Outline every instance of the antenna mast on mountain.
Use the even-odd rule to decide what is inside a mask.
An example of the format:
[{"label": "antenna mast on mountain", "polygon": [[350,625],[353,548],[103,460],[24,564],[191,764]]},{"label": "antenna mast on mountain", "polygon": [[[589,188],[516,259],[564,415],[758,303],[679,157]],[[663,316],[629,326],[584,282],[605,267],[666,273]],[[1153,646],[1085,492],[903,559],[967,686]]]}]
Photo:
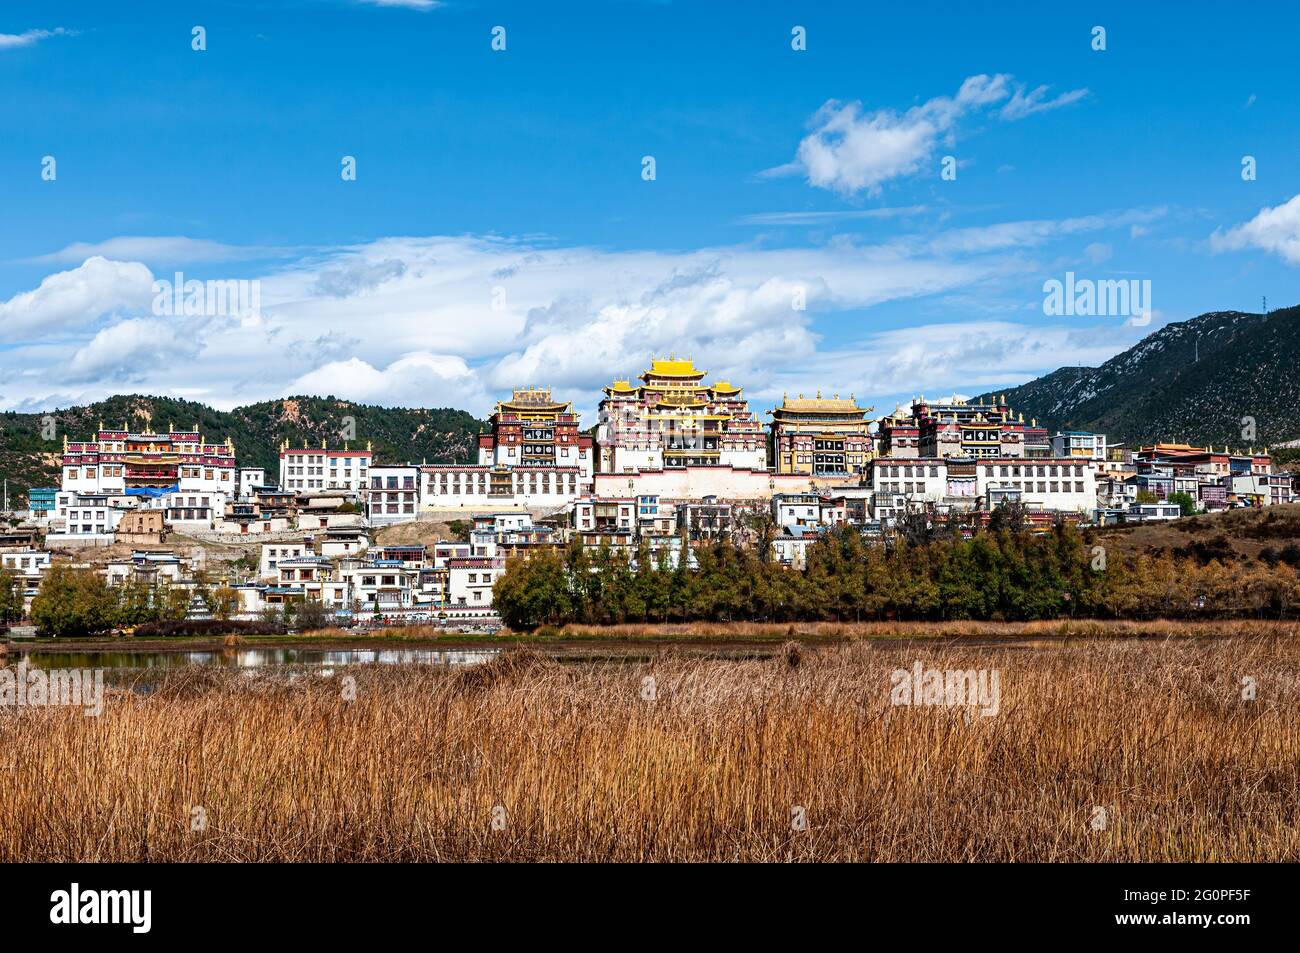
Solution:
[{"label": "antenna mast on mountain", "polygon": [[1267,304],[1267,299],[1265,295],[1262,299],[1262,313],[1265,317],[1268,313]]}]

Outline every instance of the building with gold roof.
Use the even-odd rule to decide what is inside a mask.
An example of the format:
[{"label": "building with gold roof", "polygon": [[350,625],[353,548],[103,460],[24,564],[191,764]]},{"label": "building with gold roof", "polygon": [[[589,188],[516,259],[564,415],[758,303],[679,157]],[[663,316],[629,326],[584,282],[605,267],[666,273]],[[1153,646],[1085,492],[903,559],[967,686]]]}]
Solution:
[{"label": "building with gold roof", "polygon": [[554,400],[549,387],[514,388],[510,400],[499,401],[489,420],[490,431],[479,435],[478,462],[480,466],[505,467],[575,467],[582,481],[589,482],[594,469],[594,451],[592,438],[579,432],[579,416],[568,402]]},{"label": "building with gold roof", "polygon": [[636,384],[629,380],[616,380],[604,390],[605,396],[600,403],[597,436],[597,467],[600,472],[617,473],[716,465],[745,469],[766,469],[767,448],[762,424],[753,414],[740,388],[726,381],[704,382],[707,372],[696,368],[689,358],[655,358]]},{"label": "building with gold roof", "polygon": [[853,396],[823,398],[820,392],[813,398],[783,396],[783,404],[771,411],[770,446],[775,472],[825,476],[859,474],[866,470],[872,457],[872,439],[866,415],[871,409],[858,406]]}]

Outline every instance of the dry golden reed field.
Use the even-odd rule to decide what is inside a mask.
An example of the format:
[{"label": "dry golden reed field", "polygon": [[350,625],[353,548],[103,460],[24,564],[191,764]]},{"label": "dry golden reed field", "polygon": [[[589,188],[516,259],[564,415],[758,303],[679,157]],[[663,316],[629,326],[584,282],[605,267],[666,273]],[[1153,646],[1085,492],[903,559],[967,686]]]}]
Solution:
[{"label": "dry golden reed field", "polygon": [[[740,661],[693,657],[671,649],[647,662],[559,662],[523,648],[476,667],[354,667],[355,699],[343,678],[196,670],[167,675],[151,695],[114,690],[100,718],[74,708],[0,709],[0,861],[395,861],[399,860],[638,861],[1290,861],[1300,859],[1300,641],[1291,635],[1133,641],[1080,640],[1056,649],[874,642],[779,647],[772,657]],[[998,713],[988,717],[961,707],[891,705],[891,674],[919,662],[927,669],[996,671],[1000,687]],[[1254,699],[1243,698],[1243,678],[1255,686]]]}]

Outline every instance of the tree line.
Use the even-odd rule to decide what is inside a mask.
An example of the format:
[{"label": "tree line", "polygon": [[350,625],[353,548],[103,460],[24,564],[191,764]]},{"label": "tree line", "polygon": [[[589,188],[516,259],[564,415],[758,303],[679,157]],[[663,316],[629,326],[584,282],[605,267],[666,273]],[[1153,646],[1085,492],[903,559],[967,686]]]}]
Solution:
[{"label": "tree line", "polygon": [[1239,559],[1206,559],[1166,552],[1123,553],[1069,523],[1059,523],[1046,533],[1030,533],[1012,518],[1000,518],[972,535],[930,520],[906,518],[888,545],[867,541],[854,526],[830,528],[808,550],[805,570],[793,570],[773,561],[767,547],[724,541],[695,547],[693,567],[643,545],[633,553],[585,550],[580,543],[511,560],[494,587],[494,605],[507,625],[517,630],[569,623],[600,624],[706,621],[1036,620],[1070,616],[1106,618],[1294,617],[1300,607],[1300,574],[1288,562]]},{"label": "tree line", "polygon": [[188,614],[193,594],[196,590],[213,616],[220,619],[229,619],[237,609],[237,596],[233,589],[224,585],[213,588],[202,578],[195,590],[164,584],[156,584],[132,578],[117,586],[110,586],[103,575],[90,569],[77,568],[56,562],[44,573],[39,590],[32,602],[30,617],[42,636],[77,637],[152,623],[183,620]]},{"label": "tree line", "polygon": [[[46,572],[31,607],[30,618],[42,636],[79,637],[159,623],[177,623],[187,619],[195,594],[215,621],[228,621],[238,612],[238,594],[227,583],[213,585],[204,571],[196,574],[193,587],[129,578],[117,586],[110,586],[105,576],[96,571],[56,562]],[[291,628],[299,630],[324,628],[333,622],[332,613],[321,602],[310,600],[266,608],[261,614],[260,621],[281,631]],[[22,619],[23,597],[15,575],[0,569],[0,623]],[[163,629],[180,633],[181,629],[172,626]]]}]

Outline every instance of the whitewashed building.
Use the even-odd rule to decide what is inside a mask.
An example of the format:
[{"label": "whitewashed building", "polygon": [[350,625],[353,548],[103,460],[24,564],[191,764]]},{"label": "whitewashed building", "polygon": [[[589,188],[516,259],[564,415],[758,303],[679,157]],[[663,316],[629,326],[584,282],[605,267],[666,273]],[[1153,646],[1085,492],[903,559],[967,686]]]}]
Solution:
[{"label": "whitewashed building", "polygon": [[325,442],[318,448],[291,448],[287,442],[281,444],[279,456],[280,489],[303,492],[327,490],[344,490],[359,494],[367,487],[373,455],[369,446],[364,450],[338,449],[330,450]]},{"label": "whitewashed building", "polygon": [[437,511],[512,507],[542,509],[563,507],[591,489],[590,480],[577,466],[549,466],[423,465],[421,469],[421,505],[424,510]]},{"label": "whitewashed building", "polygon": [[371,466],[369,473],[369,482],[366,489],[366,514],[371,526],[414,521],[420,511],[421,483],[421,467],[417,465]]},{"label": "whitewashed building", "polygon": [[245,501],[253,499],[255,489],[265,485],[265,472],[264,468],[243,467],[238,469],[237,490],[238,498]]}]

